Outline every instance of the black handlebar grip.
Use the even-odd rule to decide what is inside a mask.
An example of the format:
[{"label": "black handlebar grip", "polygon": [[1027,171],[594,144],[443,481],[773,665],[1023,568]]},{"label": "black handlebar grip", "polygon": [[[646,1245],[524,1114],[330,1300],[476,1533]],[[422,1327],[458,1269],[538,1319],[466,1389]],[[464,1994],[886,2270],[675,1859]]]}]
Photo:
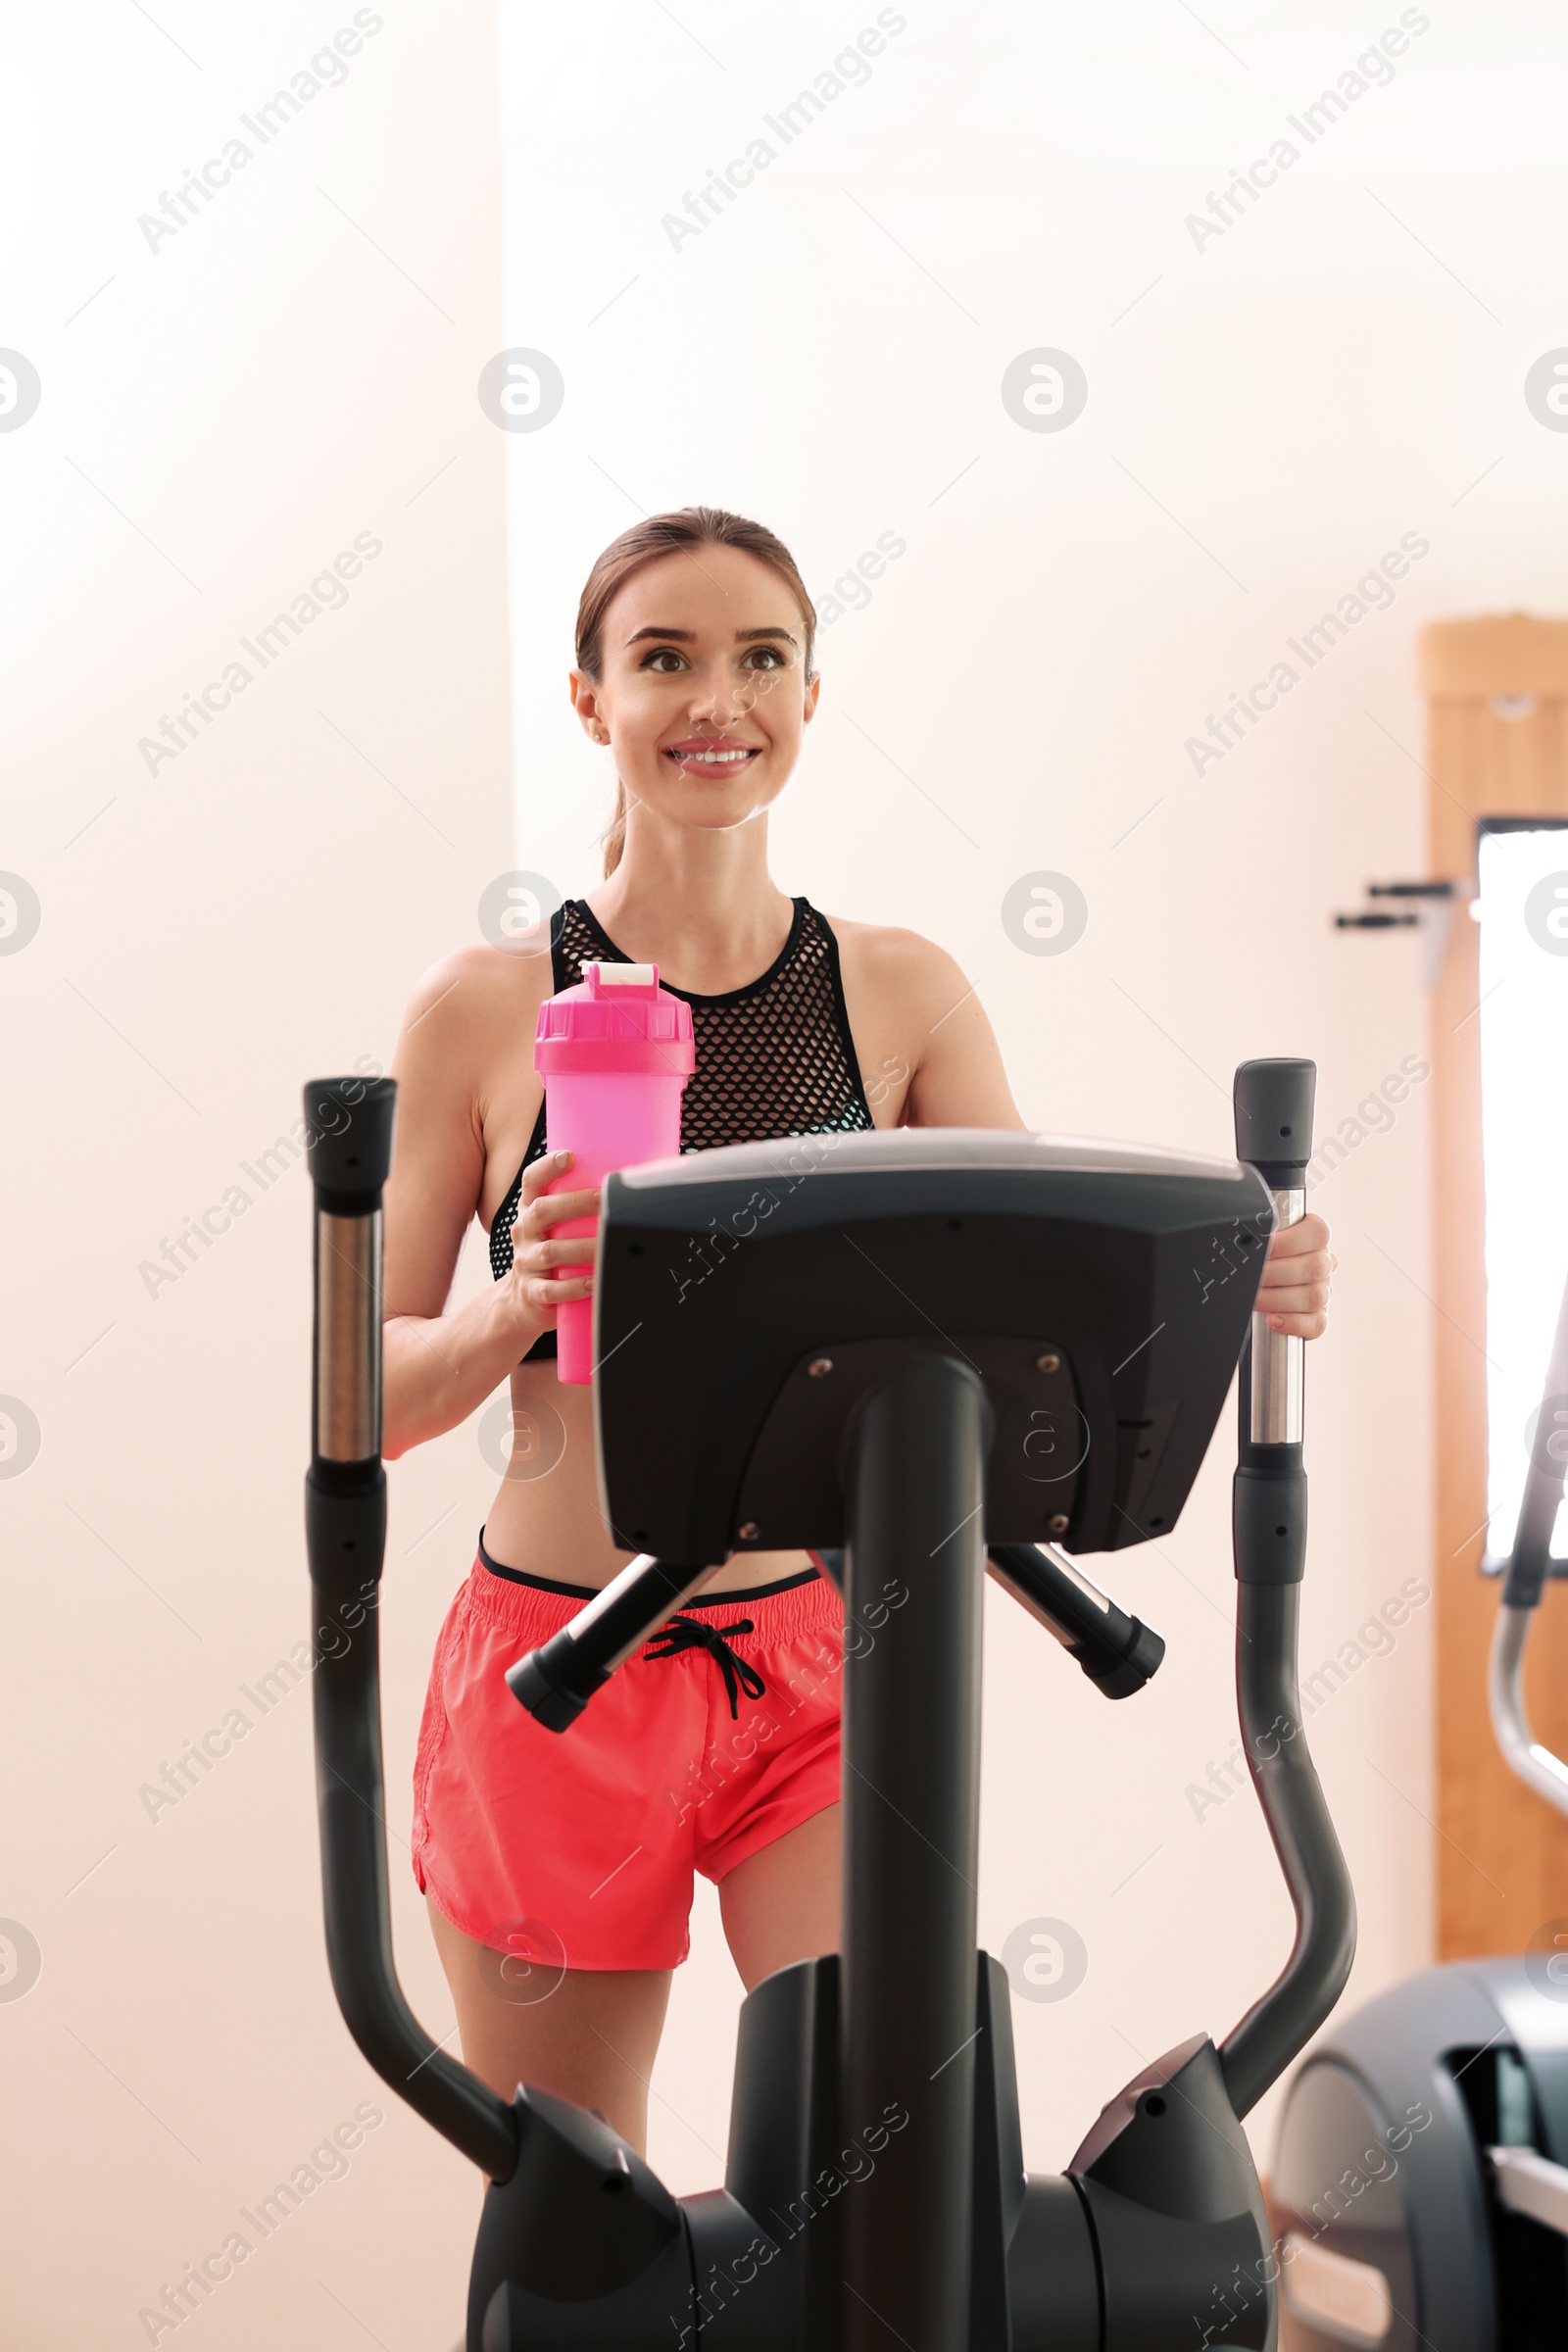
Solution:
[{"label": "black handlebar grip", "polygon": [[568,1730],[587,1706],[590,1697],[611,1679],[602,1667],[574,1658],[574,1645],[569,1627],[506,1669],[505,1681],[521,1705],[546,1729],[560,1733]]},{"label": "black handlebar grip", "polygon": [[308,1171],[322,1205],[344,1214],[374,1208],[389,1173],[397,1085],[393,1079],[352,1076],[308,1082],[303,1095]]},{"label": "black handlebar grip", "polygon": [[989,1561],[1008,1589],[1038,1620],[1046,1623],[1085,1674],[1107,1698],[1120,1699],[1146,1687],[1165,1655],[1164,1640],[1089,1584],[1063,1555],[1026,1544],[988,1546]]},{"label": "black handlebar grip", "polygon": [[1270,1057],[1244,1062],[1236,1070],[1233,1095],[1237,1157],[1256,1167],[1263,1180],[1276,1190],[1297,1189],[1312,1155],[1316,1067],[1312,1061],[1294,1057]]},{"label": "black handlebar grip", "polygon": [[1078,1661],[1085,1674],[1107,1698],[1114,1700],[1133,1694],[1145,1688],[1164,1659],[1166,1644],[1159,1635],[1136,1618],[1131,1618],[1132,1638],[1125,1656],[1114,1666],[1095,1666],[1080,1654]]}]

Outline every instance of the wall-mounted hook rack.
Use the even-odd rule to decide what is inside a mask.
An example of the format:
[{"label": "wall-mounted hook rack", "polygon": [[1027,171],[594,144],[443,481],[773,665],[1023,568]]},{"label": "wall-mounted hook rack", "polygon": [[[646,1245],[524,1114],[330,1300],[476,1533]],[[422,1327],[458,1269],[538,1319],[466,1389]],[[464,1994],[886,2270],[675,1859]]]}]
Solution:
[{"label": "wall-mounted hook rack", "polygon": [[1436,986],[1446,953],[1454,903],[1474,898],[1476,884],[1471,877],[1366,884],[1365,889],[1369,901],[1415,902],[1398,912],[1376,906],[1350,912],[1336,912],[1333,923],[1337,930],[1382,931],[1396,928],[1419,928],[1425,935],[1425,980],[1429,989]]}]

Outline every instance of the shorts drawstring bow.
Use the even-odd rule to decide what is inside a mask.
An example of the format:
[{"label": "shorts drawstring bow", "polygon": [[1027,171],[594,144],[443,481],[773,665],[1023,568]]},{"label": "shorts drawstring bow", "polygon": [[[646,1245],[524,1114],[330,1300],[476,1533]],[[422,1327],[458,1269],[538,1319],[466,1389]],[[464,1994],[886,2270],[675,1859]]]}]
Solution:
[{"label": "shorts drawstring bow", "polygon": [[[658,1638],[664,1647],[649,1647],[644,1654],[650,1661],[670,1659],[695,1646],[705,1647],[714,1658],[723,1674],[732,1719],[738,1721],[738,1689],[754,1699],[761,1698],[767,1687],[761,1675],[747,1661],[733,1651],[718,1628],[677,1613],[662,1630]],[[727,1630],[738,1635],[754,1631],[752,1619],[744,1618],[733,1622]]]}]

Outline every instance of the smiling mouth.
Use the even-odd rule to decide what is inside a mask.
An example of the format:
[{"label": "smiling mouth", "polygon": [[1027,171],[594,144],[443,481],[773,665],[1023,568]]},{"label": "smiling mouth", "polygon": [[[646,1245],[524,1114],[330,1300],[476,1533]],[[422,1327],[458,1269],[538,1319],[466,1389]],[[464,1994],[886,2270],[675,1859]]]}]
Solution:
[{"label": "smiling mouth", "polygon": [[664,747],[661,755],[679,766],[702,769],[713,773],[736,772],[760,756],[760,747],[738,747],[719,749],[677,746]]}]

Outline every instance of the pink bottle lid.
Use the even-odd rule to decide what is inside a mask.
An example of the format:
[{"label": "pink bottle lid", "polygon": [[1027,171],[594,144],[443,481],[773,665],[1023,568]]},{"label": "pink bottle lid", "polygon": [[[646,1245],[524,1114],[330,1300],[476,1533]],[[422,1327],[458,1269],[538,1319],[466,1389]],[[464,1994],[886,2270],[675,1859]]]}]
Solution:
[{"label": "pink bottle lid", "polygon": [[695,1039],[690,1005],[659,985],[657,964],[586,961],[583,982],[544,1001],[539,1009],[535,1051],[535,1070],[545,1079],[561,1074],[648,1072],[688,1079],[695,1068]]}]

